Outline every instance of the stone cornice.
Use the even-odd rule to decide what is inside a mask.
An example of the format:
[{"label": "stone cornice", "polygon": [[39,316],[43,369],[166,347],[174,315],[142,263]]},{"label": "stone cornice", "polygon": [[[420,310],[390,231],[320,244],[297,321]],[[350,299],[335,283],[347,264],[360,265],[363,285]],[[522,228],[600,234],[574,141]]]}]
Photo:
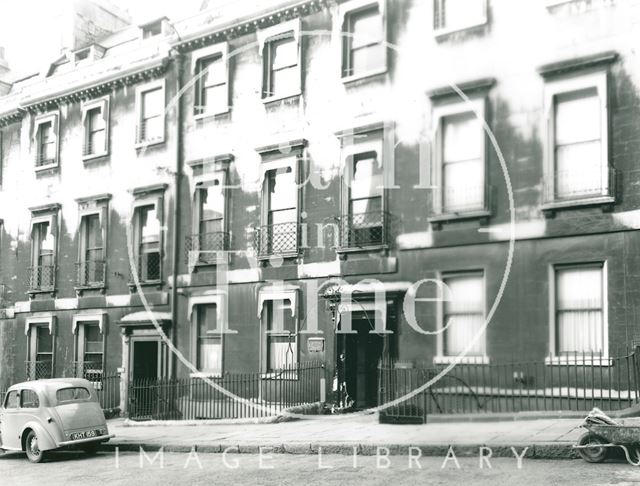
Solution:
[{"label": "stone cornice", "polygon": [[544,78],[565,74],[571,72],[583,70],[608,65],[614,62],[618,59],[618,53],[614,51],[607,51],[600,53],[582,57],[565,60],[544,65],[538,68],[538,73]]},{"label": "stone cornice", "polygon": [[305,0],[271,12],[264,12],[240,21],[234,21],[212,27],[205,28],[191,35],[190,39],[183,36],[183,40],[176,45],[176,49],[183,53],[235,38],[255,32],[259,29],[265,28],[296,18],[312,14],[325,8],[333,0]]}]

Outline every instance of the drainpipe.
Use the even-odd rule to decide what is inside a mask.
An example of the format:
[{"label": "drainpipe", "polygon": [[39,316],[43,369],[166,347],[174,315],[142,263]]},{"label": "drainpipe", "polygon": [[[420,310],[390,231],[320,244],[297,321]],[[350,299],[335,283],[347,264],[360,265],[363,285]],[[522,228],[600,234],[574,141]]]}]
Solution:
[{"label": "drainpipe", "polygon": [[[176,165],[174,176],[174,185],[175,189],[174,193],[173,236],[172,242],[173,246],[172,265],[171,311],[172,315],[171,328],[171,342],[177,347],[178,307],[177,309],[178,287],[178,269],[181,202],[181,185],[183,165],[182,148],[182,98],[181,93],[182,87],[183,65],[183,55],[173,49],[171,55],[174,60],[176,73],[176,92],[177,100],[174,106],[175,112],[175,152]],[[176,377],[177,373],[176,360],[173,351],[169,355],[169,373],[170,377]]]}]

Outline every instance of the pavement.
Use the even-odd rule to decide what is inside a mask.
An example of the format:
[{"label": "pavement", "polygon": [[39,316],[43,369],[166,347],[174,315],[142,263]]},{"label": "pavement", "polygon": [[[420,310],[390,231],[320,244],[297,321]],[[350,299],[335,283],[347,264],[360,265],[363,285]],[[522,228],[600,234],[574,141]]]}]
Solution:
[{"label": "pavement", "polygon": [[363,415],[312,416],[307,419],[274,423],[221,422],[217,423],[179,422],[135,422],[123,419],[109,420],[109,430],[117,436],[103,446],[104,450],[136,451],[142,446],[145,450],[156,450],[162,447],[165,452],[188,452],[193,449],[198,452],[256,453],[265,448],[271,453],[317,454],[320,449],[323,454],[353,454],[355,447],[359,455],[376,455],[379,447],[388,447],[390,455],[408,455],[410,447],[419,447],[423,456],[446,456],[450,445],[457,456],[477,456],[479,448],[483,446],[491,448],[494,457],[512,457],[527,448],[524,457],[545,459],[576,458],[575,452],[571,447],[585,430],[580,428],[584,417],[505,416],[495,420],[481,422],[462,417],[419,425],[379,424],[377,414]]}]

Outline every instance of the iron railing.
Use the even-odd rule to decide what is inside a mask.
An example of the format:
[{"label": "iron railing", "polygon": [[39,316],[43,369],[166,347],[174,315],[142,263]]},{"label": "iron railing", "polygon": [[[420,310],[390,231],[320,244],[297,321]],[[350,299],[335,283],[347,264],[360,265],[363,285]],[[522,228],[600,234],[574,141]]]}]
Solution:
[{"label": "iron railing", "polygon": [[161,129],[158,133],[150,132],[147,126],[147,121],[143,120],[140,120],[136,128],[136,143],[145,143],[157,141],[163,139],[163,134]]},{"label": "iron railing", "polygon": [[576,199],[583,199],[601,197],[613,197],[615,193],[616,177],[616,171],[612,167],[605,170],[599,170],[594,175],[589,171],[557,171],[553,174],[545,178],[544,185],[544,192],[545,202],[549,202],[568,201]]},{"label": "iron railing", "polygon": [[27,283],[28,291],[38,292],[39,291],[53,291],[55,287],[55,279],[56,265],[41,265],[39,266],[33,266],[28,268],[28,281]]},{"label": "iron railing", "polygon": [[443,215],[467,213],[490,210],[490,203],[491,187],[487,185],[474,185],[476,186],[452,187],[438,187],[434,189],[434,199],[433,216]]},{"label": "iron railing", "polygon": [[339,249],[345,250],[361,248],[383,246],[389,244],[389,215],[385,212],[380,211],[376,212],[369,212],[347,215],[340,219],[339,230]]},{"label": "iron railing", "polygon": [[103,154],[105,151],[105,142],[99,144],[95,144],[91,141],[86,141],[83,145],[83,156],[88,157],[88,156],[99,155]]},{"label": "iron railing", "polygon": [[135,420],[184,420],[263,417],[275,415],[288,408],[319,402],[325,394],[320,389],[325,386],[325,368],[322,362],[308,362],[294,365],[265,374],[257,373],[227,373],[211,380],[232,394],[232,397],[219,391],[201,378],[194,377],[181,379],[150,379],[131,381],[129,388],[129,417]]},{"label": "iron railing", "polygon": [[274,255],[292,255],[298,253],[299,226],[297,222],[289,222],[262,226],[255,231],[255,246],[258,257],[266,257]]},{"label": "iron railing", "polygon": [[55,157],[47,157],[47,155],[43,153],[37,153],[34,158],[35,166],[38,167],[43,167],[51,165],[55,165],[57,161]]},{"label": "iron railing", "polygon": [[53,376],[53,361],[25,361],[25,371],[27,380],[34,380],[52,378]]},{"label": "iron railing", "polygon": [[[155,252],[153,253],[148,253],[141,256],[138,261],[134,263],[140,283],[152,283],[159,282],[162,277],[161,269],[162,263],[162,256],[160,252]],[[130,271],[129,284],[132,285],[135,281],[133,276]]]},{"label": "iron railing", "polygon": [[400,398],[400,403],[381,411],[381,420],[425,421],[428,414],[492,413],[497,412],[546,411],[587,411],[596,406],[604,410],[619,410],[631,407],[640,401],[640,355],[637,351],[618,358],[602,358],[594,354],[578,353],[545,360],[494,362],[487,363],[480,358],[470,358],[456,366],[426,389],[412,396],[408,394],[424,385],[437,376],[447,365],[436,365],[429,367],[416,367],[390,361],[379,363],[379,406]]},{"label": "iron railing", "polygon": [[102,260],[90,260],[88,261],[80,262],[76,263],[76,285],[80,287],[92,287],[101,288],[105,286],[106,265],[106,261]]},{"label": "iron railing", "polygon": [[190,264],[212,264],[218,261],[218,252],[227,250],[229,247],[229,233],[225,232],[213,232],[211,233],[205,233],[186,236],[185,243],[186,261]]},{"label": "iron railing", "polygon": [[89,381],[94,382],[101,382],[103,374],[103,369],[102,362],[95,362],[77,361],[72,363],[72,373],[74,377],[83,378]]},{"label": "iron railing", "polygon": [[72,363],[65,373],[68,376],[85,379],[91,382],[97,394],[101,407],[107,415],[112,416],[119,414],[121,374],[116,371],[106,371],[103,369],[102,362],[91,362],[77,361]]}]

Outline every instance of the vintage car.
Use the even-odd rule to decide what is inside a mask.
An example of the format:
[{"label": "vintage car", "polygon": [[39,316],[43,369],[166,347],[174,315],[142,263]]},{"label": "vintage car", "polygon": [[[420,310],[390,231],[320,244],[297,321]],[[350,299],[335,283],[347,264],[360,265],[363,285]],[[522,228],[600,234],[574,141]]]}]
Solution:
[{"label": "vintage car", "polygon": [[89,381],[77,378],[60,378],[29,381],[13,385],[8,389],[0,410],[0,449],[7,451],[25,451],[29,460],[36,463],[43,460],[47,451],[64,448],[75,448],[93,452],[101,442],[107,441],[114,436],[109,434],[104,414],[100,406],[95,390]]}]

